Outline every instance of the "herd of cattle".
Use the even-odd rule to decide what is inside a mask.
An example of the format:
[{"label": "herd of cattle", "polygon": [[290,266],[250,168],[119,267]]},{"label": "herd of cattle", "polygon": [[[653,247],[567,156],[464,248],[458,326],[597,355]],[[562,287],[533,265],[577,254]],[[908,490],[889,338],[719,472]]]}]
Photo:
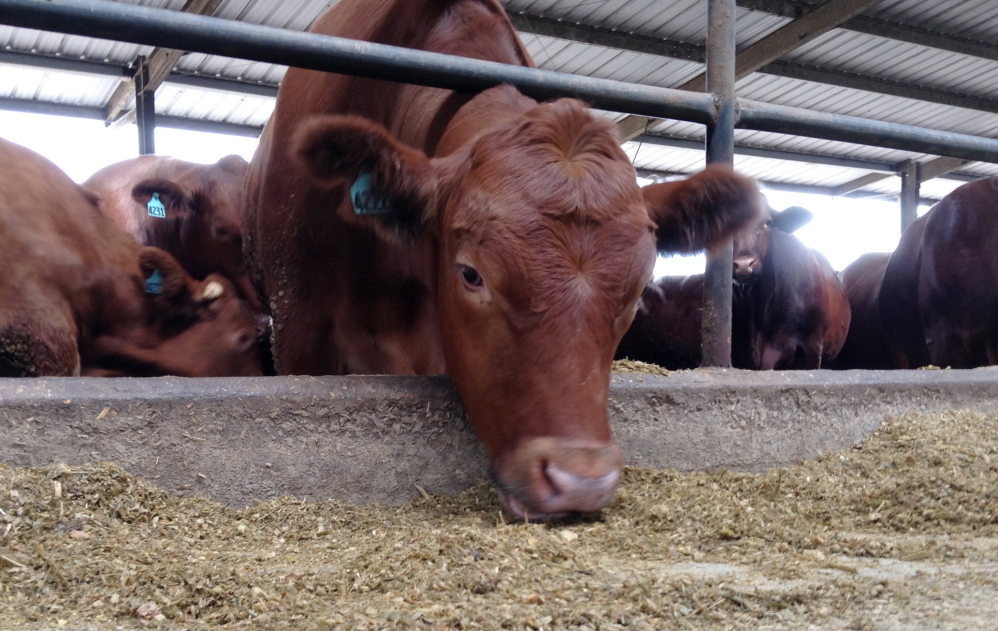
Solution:
[{"label": "herd of cattle", "polygon": [[[621,452],[611,439],[606,415],[610,370],[615,353],[678,368],[699,364],[702,277],[650,281],[656,253],[693,252],[735,239],[734,363],[751,369],[984,364],[998,358],[989,336],[997,291],[993,279],[996,181],[983,181],[961,188],[907,231],[895,255],[867,256],[837,276],[827,261],[789,234],[808,218],[802,209],[769,212],[754,182],[723,167],[712,167],[683,181],[639,187],[611,123],[570,98],[540,104],[507,85],[477,92],[451,91],[291,68],[251,164],[233,156],[207,166],[148,156],[106,167],[78,186],[43,157],[0,140],[0,376],[82,375],[449,374],[490,459],[491,471],[507,513],[535,518],[604,506],[620,479]],[[314,32],[525,66],[533,65],[497,0],[343,0],[316,22]]]},{"label": "herd of cattle", "polygon": [[[894,253],[866,253],[836,275],[824,256],[803,246],[791,233],[811,219],[808,211],[795,207],[770,215],[766,222],[736,235],[733,274],[735,285],[732,309],[732,365],[748,369],[903,369],[929,366],[967,368],[998,364],[998,179],[988,178],[961,186],[908,227]],[[659,278],[643,292],[633,324],[621,341],[617,356],[659,364],[670,369],[693,368],[700,364],[703,275]]]}]

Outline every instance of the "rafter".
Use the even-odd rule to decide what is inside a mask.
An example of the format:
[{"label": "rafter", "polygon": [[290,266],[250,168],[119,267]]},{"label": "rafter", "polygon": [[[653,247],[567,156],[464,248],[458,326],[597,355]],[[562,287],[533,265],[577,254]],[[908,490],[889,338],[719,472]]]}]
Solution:
[{"label": "rafter", "polygon": [[[148,71],[148,81],[145,85],[145,90],[154,92],[165,80],[183,55],[183,51],[161,48],[156,48],[146,57],[145,64]],[[116,120],[124,108],[135,94],[135,83],[131,77],[121,82],[109,98],[105,105],[105,121],[109,123]],[[181,11],[194,14],[211,15],[216,11],[222,0],[188,0]]]},{"label": "rafter", "polygon": [[[740,79],[758,70],[767,64],[821,35],[828,32],[880,0],[828,0],[828,1],[775,30],[736,54],[735,62],[735,79]],[[679,89],[700,92],[704,91],[706,74],[702,72],[679,87]],[[628,124],[628,129],[632,129],[637,124],[627,118],[622,121]],[[621,137],[627,139],[621,131]]]}]

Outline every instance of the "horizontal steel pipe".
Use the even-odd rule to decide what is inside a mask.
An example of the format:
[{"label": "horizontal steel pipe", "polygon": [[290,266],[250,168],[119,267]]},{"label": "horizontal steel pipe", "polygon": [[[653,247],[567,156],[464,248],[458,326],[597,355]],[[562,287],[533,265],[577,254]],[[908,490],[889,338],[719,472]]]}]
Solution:
[{"label": "horizontal steel pipe", "polygon": [[185,13],[98,0],[0,0],[0,24],[169,48],[181,47],[189,51],[454,90],[472,91],[485,89],[505,83],[514,85],[525,94],[541,100],[569,96],[581,99],[598,108],[640,115],[705,123],[714,115],[713,99],[707,95],[521,67],[341,38],[330,37]]},{"label": "horizontal steel pipe", "polygon": [[741,99],[739,103],[741,108],[737,126],[741,128],[874,146],[985,162],[998,163],[998,140],[987,138],[861,118],[769,104]]}]

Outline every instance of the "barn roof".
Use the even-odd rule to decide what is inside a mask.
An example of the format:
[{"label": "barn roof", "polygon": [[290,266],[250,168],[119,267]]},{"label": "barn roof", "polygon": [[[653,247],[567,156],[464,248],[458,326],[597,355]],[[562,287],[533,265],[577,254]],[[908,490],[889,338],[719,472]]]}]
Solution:
[{"label": "barn roof", "polygon": [[[993,0],[737,0],[737,49],[768,53],[770,61],[738,80],[735,94],[746,99],[989,137],[998,137],[998,17]],[[168,60],[170,74],[156,92],[158,124],[256,135],[271,113],[284,66],[189,53],[176,60],[146,46],[0,26],[0,108],[67,114],[95,118],[118,117],[134,107],[134,98],[121,87],[137,57],[157,55]],[[692,82],[702,73],[707,21],[706,0],[501,0],[540,68],[672,88]],[[900,192],[900,179],[892,175],[908,160],[923,163],[922,198],[938,199],[966,180],[998,174],[998,164],[970,163],[909,152],[749,130],[736,130],[736,168],[773,187],[810,192],[894,197]],[[624,145],[640,174],[686,174],[703,166],[703,125],[678,121],[646,120],[607,112],[635,137]],[[216,17],[303,31],[335,0],[137,0],[127,4],[210,13]],[[778,34],[809,25],[793,46],[780,48]],[[820,5],[828,15],[817,17]]]}]

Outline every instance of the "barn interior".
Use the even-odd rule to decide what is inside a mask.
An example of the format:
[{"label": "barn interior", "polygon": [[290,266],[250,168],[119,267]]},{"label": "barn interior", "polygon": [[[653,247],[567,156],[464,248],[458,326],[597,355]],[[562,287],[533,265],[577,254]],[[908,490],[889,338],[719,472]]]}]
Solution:
[{"label": "barn interior", "polygon": [[[30,468],[46,480],[73,479],[75,468],[109,460],[179,497],[201,496],[237,508],[280,497],[395,504],[452,495],[485,481],[481,454],[446,378],[358,377],[307,378],[0,381],[0,458],[12,480]],[[768,130],[734,126],[730,152],[734,167],[767,189],[896,201],[901,226],[963,184],[998,174],[998,17],[991,0],[736,0],[733,92],[748,113],[760,104],[777,108]],[[525,617],[502,610],[508,628],[580,627],[635,628],[756,628],[797,628],[806,621],[837,628],[940,628],[902,615],[905,607],[939,615],[944,624],[987,624],[995,594],[998,541],[991,504],[971,507],[983,516],[979,527],[968,525],[958,505],[939,510],[917,546],[918,526],[884,526],[893,498],[864,508],[863,525],[848,524],[850,543],[881,527],[886,547],[838,546],[834,533],[765,550],[808,564],[806,582],[784,589],[793,572],[743,578],[711,566],[743,535],[726,522],[709,538],[678,542],[691,552],[672,555],[693,568],[668,577],[715,590],[678,605],[640,594],[656,586],[654,577],[620,571],[592,589],[617,589],[629,599],[628,607],[558,618],[568,606],[538,586],[516,597],[538,612]],[[795,463],[853,449],[886,420],[961,410],[997,415],[998,385],[991,370],[750,373],[717,368],[680,373],[614,375],[611,385],[610,415],[631,467],[716,472],[701,484],[724,486],[728,470],[771,474]],[[271,113],[286,65],[150,45],[155,28],[121,32],[117,42],[88,22],[73,35],[70,12],[53,31],[37,0],[0,0],[0,83],[0,109],[103,121],[110,126],[135,125],[137,153],[155,153],[156,126],[257,137]],[[709,15],[707,0],[504,0],[502,4],[539,69],[580,77],[696,93],[705,92]],[[653,180],[687,175],[704,168],[710,126],[698,121],[621,112],[604,105],[639,176]],[[68,1],[66,10],[149,8],[302,33],[334,2],[326,0],[141,0],[137,2]],[[512,598],[505,590],[474,589],[465,587],[476,595],[467,601],[442,592],[418,605],[384,600],[373,614],[360,606],[307,619],[319,628],[389,628],[405,618],[415,627],[437,624],[489,628],[490,620],[467,614],[490,599]],[[60,583],[59,573],[81,572],[32,549],[22,522],[18,552],[0,558],[11,581]],[[238,605],[214,622],[235,625],[267,615],[260,624],[293,624],[290,601],[256,595],[249,583],[238,583]],[[17,619],[11,628],[29,629],[64,616],[82,630],[87,617],[61,596],[46,596],[56,609]],[[136,591],[119,605],[100,595],[108,620],[142,622],[137,609],[151,598]],[[974,602],[959,602],[959,583],[931,585],[914,574],[941,576],[949,568],[973,586]],[[156,601],[160,624],[185,624],[198,615]],[[362,587],[378,593],[378,586],[359,580],[336,586],[346,602]],[[989,454],[967,453],[952,458],[990,472]],[[850,595],[837,600],[809,589],[823,581]],[[552,531],[527,531],[515,543],[529,559],[527,537],[543,539]],[[909,496],[897,514],[932,512]],[[576,524],[556,535],[559,546],[590,526]],[[942,612],[932,609],[932,589],[944,592]],[[892,439],[901,446],[920,440],[903,432]],[[301,538],[328,536],[321,522]],[[974,415],[975,432],[994,429]],[[975,555],[990,570],[965,563]],[[6,497],[3,516],[15,514]],[[972,480],[959,488],[973,495]]]}]

